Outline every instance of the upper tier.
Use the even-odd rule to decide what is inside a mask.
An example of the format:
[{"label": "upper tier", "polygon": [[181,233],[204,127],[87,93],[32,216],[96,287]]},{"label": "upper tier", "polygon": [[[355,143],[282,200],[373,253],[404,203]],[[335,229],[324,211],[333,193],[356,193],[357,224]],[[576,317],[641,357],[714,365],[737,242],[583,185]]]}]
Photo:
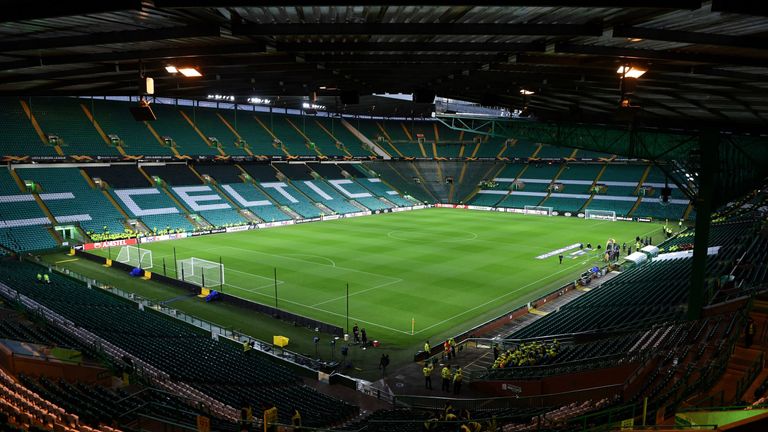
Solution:
[{"label": "upper tier", "polygon": [[224,109],[155,103],[151,106],[158,119],[151,122],[136,122],[128,109],[137,103],[101,99],[40,97],[18,98],[6,97],[0,99],[0,156],[50,158],[65,156],[81,161],[86,157],[114,160],[154,157],[173,158],[269,157],[294,158],[368,158],[372,157],[456,159],[481,158],[525,159],[532,158],[586,158],[593,159],[610,155],[539,144],[522,140],[510,141],[454,130],[435,120],[392,120],[347,118],[259,111],[249,111],[253,106]]}]

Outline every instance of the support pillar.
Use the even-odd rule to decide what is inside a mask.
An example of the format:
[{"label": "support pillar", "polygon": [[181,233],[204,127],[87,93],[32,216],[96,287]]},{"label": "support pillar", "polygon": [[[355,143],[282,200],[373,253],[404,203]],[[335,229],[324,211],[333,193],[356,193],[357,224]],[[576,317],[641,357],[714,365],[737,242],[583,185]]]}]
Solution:
[{"label": "support pillar", "polygon": [[719,132],[715,130],[706,130],[701,132],[699,143],[700,156],[699,189],[695,202],[696,214],[694,245],[688,302],[688,320],[700,319],[705,303],[710,299],[706,299],[705,284],[707,253],[710,234],[711,218],[715,196],[719,166]]}]

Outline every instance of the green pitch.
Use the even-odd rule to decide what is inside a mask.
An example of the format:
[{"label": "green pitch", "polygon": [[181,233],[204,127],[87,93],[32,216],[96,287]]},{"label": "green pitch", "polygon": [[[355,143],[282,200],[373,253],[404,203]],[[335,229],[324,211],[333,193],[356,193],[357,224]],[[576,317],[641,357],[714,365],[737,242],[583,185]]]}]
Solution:
[{"label": "green pitch", "polygon": [[[466,329],[526,303],[570,280],[598,261],[597,252],[571,258],[566,251],[564,262],[559,264],[557,254],[543,260],[535,257],[575,243],[605,245],[607,238],[634,243],[634,237],[661,233],[658,224],[600,221],[573,218],[530,216],[505,213],[443,209],[430,209],[227,234],[148,244],[142,247],[153,251],[154,273],[174,275],[173,249],[178,260],[193,257],[223,263],[225,268],[224,292],[271,306],[275,304],[274,274],[276,269],[278,304],[280,308],[346,328],[346,284],[349,284],[349,327],[355,322],[366,329],[370,339],[382,340],[389,345],[408,346],[429,339],[437,340]],[[98,252],[116,258],[119,250]]]}]

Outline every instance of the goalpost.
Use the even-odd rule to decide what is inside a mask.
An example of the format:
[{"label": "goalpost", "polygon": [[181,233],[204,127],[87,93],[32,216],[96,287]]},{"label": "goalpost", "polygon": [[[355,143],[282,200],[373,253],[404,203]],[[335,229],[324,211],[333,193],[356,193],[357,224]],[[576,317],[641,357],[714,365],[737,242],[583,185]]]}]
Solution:
[{"label": "goalpost", "polygon": [[177,279],[197,285],[206,288],[213,288],[225,285],[224,276],[224,268],[223,264],[198,258],[192,257],[187,259],[177,261]]},{"label": "goalpost", "polygon": [[116,259],[114,260],[134,267],[138,267],[142,269],[151,269],[153,265],[152,251],[147,249],[142,249],[135,246],[123,246],[120,250]]},{"label": "goalpost", "polygon": [[524,214],[542,215],[547,216],[552,216],[553,211],[553,207],[538,206],[524,205]]},{"label": "goalpost", "polygon": [[601,210],[595,210],[585,209],[585,219],[592,219],[607,220],[616,221],[616,215],[615,211]]}]

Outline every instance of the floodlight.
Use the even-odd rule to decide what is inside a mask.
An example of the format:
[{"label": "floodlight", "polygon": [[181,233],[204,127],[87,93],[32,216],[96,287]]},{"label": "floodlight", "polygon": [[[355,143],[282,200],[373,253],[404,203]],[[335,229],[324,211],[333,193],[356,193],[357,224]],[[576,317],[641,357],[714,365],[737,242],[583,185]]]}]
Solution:
[{"label": "floodlight", "polygon": [[197,69],[189,67],[185,68],[179,68],[178,71],[179,72],[186,77],[201,77],[202,75]]},{"label": "floodlight", "polygon": [[624,77],[631,78],[638,78],[647,72],[647,70],[632,66],[620,66],[617,70],[617,74],[623,75]]}]

